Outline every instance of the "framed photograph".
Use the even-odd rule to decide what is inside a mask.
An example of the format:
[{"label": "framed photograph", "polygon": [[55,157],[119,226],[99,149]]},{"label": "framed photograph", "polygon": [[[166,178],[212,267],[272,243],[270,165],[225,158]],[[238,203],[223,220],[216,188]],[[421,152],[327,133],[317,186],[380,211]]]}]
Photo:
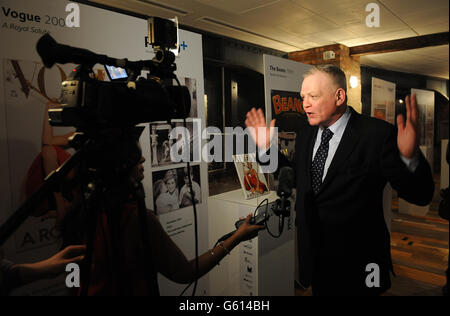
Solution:
[{"label": "framed photograph", "polygon": [[242,154],[240,155],[233,155],[233,158],[238,176],[242,187],[245,199],[251,199],[263,195],[270,193],[265,176],[261,171],[260,165],[256,162],[256,154]]},{"label": "framed photograph", "polygon": [[[176,153],[178,157],[184,156],[183,150],[184,152],[186,144],[183,144],[182,137],[189,137],[188,143],[189,149],[189,160],[192,164],[192,162],[200,162],[201,152],[201,140],[198,135],[201,135],[201,119],[190,119],[186,122],[187,134],[184,135],[178,134],[176,139],[173,140],[175,145],[173,149],[177,151]],[[183,121],[173,120],[174,128],[180,127],[184,127]],[[194,156],[194,151],[196,155]]]},{"label": "framed photograph", "polygon": [[[180,208],[188,207],[192,205],[192,196],[191,191],[189,185],[189,180],[187,167],[182,168],[177,169],[179,189],[179,202]],[[194,200],[196,204],[202,204],[202,191],[200,183],[200,165],[190,166],[190,174],[192,186],[193,196],[194,194]]]},{"label": "framed photograph", "polygon": [[158,123],[154,124],[150,124],[150,137],[151,159],[151,163],[152,167],[170,164],[172,163],[170,155],[170,149],[172,146],[173,142],[170,138],[171,126],[168,124],[163,124]]},{"label": "framed photograph", "polygon": [[[176,150],[176,154],[181,157],[185,148],[181,141],[182,135],[178,135],[178,139],[171,139],[170,135],[173,129],[177,127],[182,127],[184,126],[182,121],[178,121],[173,120],[171,125],[164,123],[154,123],[150,124],[150,133],[151,163],[152,167],[162,166],[177,163],[180,161],[172,161],[171,156],[171,149]],[[189,142],[188,140],[190,154],[189,159],[190,162],[194,162],[194,146],[198,157],[200,157],[200,140],[194,136],[199,133],[197,130],[201,123],[200,119],[195,119],[185,122],[188,132]]]}]

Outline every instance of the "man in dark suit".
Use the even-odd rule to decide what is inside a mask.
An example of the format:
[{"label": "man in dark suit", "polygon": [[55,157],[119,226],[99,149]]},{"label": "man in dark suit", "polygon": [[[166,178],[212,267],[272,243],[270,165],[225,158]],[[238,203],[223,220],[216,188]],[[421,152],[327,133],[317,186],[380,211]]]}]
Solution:
[{"label": "man in dark suit", "polygon": [[[401,198],[418,205],[428,205],[432,199],[434,187],[430,166],[419,150],[418,112],[414,95],[406,98],[407,119],[397,116],[398,130],[387,122],[358,114],[354,109],[347,105],[346,78],[342,70],[335,66],[327,65],[314,68],[305,75],[301,90],[301,95],[309,126],[298,131],[296,143],[296,159],[293,165],[295,170],[297,194],[296,209],[300,282],[305,287],[312,285],[313,295],[379,295],[391,287],[389,271],[393,271],[390,250],[390,237],[383,214],[383,189],[388,181]],[[246,125],[251,128],[251,134],[261,151],[269,148],[272,131],[267,126],[262,111],[253,109],[247,114]],[[286,165],[288,161],[280,155],[279,167]],[[276,126],[274,119],[269,127]]]}]

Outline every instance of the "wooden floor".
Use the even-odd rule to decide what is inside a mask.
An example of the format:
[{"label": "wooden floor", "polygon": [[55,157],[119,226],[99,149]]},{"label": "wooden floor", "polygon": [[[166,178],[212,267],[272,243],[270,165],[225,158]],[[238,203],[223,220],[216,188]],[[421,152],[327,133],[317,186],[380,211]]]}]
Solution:
[{"label": "wooden floor", "polygon": [[[425,296],[442,295],[442,288],[446,282],[445,272],[448,267],[449,245],[449,222],[438,217],[437,209],[440,199],[437,195],[431,205],[430,210],[426,216],[413,216],[398,213],[398,209],[394,208],[394,218],[392,223],[391,244],[391,250],[394,266],[394,270],[397,276],[392,278],[392,288],[385,294],[392,295]],[[395,200],[392,207],[396,207]]]}]

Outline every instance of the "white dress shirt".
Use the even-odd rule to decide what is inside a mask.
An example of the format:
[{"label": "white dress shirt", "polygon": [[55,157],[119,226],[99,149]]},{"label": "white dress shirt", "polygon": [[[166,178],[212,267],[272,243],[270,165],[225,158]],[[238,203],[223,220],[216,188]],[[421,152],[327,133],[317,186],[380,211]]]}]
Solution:
[{"label": "white dress shirt", "polygon": [[[351,111],[349,107],[347,107],[346,111],[335,123],[328,127],[333,134],[333,135],[329,142],[329,146],[328,155],[325,163],[322,181],[324,181],[329,167],[333,159],[351,116]],[[403,157],[401,154],[400,157],[410,171],[413,172],[415,171],[419,163],[419,159],[417,156],[410,159]],[[320,125],[314,146],[312,160],[313,161],[315,155],[320,145],[322,133],[325,128]]]},{"label": "white dress shirt", "polygon": [[[329,148],[327,158],[325,163],[322,181],[323,182],[327,173],[329,167],[331,163],[336,152],[345,130],[351,115],[351,112],[348,106],[346,111],[334,124],[328,127],[333,134],[333,135],[329,142]],[[321,141],[321,137],[323,132],[326,128],[319,126],[318,132],[314,146],[312,160],[313,161],[316,153],[320,145]]]}]

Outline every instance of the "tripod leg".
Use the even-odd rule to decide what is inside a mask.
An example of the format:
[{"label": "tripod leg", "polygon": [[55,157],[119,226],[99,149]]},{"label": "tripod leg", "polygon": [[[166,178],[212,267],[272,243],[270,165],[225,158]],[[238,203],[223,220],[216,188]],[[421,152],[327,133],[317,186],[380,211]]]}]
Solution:
[{"label": "tripod leg", "polygon": [[80,296],[87,296],[91,278],[91,272],[93,259],[94,249],[94,242],[96,234],[97,220],[97,212],[95,212],[93,207],[87,208],[84,204],[83,208],[88,212],[88,228],[87,232],[86,253],[86,257],[85,262],[82,268],[82,278],[81,289]]}]

